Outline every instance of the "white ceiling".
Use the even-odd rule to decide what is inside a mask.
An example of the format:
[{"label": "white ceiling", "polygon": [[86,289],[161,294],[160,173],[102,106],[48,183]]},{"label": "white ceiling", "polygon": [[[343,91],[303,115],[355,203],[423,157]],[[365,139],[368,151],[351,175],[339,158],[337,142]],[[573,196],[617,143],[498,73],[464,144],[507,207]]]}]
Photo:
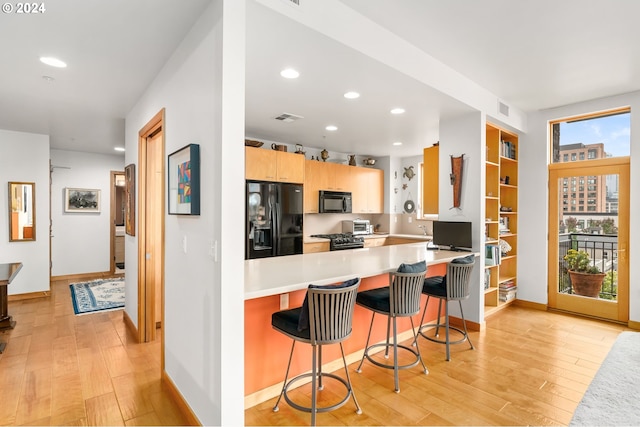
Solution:
[{"label": "white ceiling", "polygon": [[[51,148],[114,154],[113,147],[124,144],[124,118],[210,0],[57,0],[45,3],[45,14],[24,16],[4,13],[0,18],[0,44],[4,56],[0,70],[0,128],[51,135]],[[522,111],[532,111],[640,89],[640,26],[636,21],[640,13],[640,2],[628,0],[480,0],[341,0],[346,5],[393,32]],[[248,136],[365,155],[412,155],[436,141],[439,119],[462,113],[469,108],[404,75],[260,5],[247,0],[247,68],[246,127]],[[59,70],[43,65],[37,59],[43,55],[57,56],[69,63],[68,69]],[[278,73],[286,65],[294,65],[302,71],[300,79],[285,82]],[[305,116],[295,123],[281,123],[272,118],[284,112]],[[360,100],[346,101],[341,94],[352,89],[362,93]],[[391,116],[388,111],[398,105],[408,110],[403,116]],[[323,129],[328,124],[338,125],[339,131],[331,133]],[[397,139],[405,144],[400,148],[390,146]],[[43,74],[56,78],[52,83],[42,79]]]}]

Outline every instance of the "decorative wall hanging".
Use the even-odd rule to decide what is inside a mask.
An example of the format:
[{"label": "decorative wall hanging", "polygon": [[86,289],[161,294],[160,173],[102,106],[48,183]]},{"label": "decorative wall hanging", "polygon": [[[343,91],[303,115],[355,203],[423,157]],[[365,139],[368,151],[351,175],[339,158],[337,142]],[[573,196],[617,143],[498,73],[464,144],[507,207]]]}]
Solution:
[{"label": "decorative wall hanging", "polygon": [[409,180],[410,181],[415,175],[415,173],[413,169],[413,166],[408,166],[410,167],[405,167],[404,170],[403,177],[407,177]]},{"label": "decorative wall hanging", "polygon": [[457,157],[451,156],[451,169],[450,180],[453,187],[453,208],[460,208],[461,198],[461,190],[463,174],[464,154],[460,155],[462,156]]},{"label": "decorative wall hanging", "polygon": [[135,236],[135,164],[130,164],[125,167],[125,231],[127,235]]},{"label": "decorative wall hanging", "polygon": [[200,167],[199,144],[190,144],[173,153],[168,156],[168,214],[189,215],[200,215]]},{"label": "decorative wall hanging", "polygon": [[65,212],[83,212],[100,213],[100,196],[101,190],[97,189],[66,188],[65,188]]},{"label": "decorative wall hanging", "polygon": [[415,204],[412,198],[410,191],[407,199],[404,204],[404,209],[405,213],[413,213],[415,210]]}]

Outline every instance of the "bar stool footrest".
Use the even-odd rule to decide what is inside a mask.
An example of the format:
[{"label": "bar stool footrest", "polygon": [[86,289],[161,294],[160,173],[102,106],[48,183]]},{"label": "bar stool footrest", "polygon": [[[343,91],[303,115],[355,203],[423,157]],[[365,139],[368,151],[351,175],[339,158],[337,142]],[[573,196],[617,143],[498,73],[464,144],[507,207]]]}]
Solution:
[{"label": "bar stool footrest", "polygon": [[[375,365],[383,368],[390,369],[395,369],[394,364],[388,364],[377,361],[373,357],[369,355],[369,351],[375,348],[382,347],[388,347],[393,348],[393,344],[379,343],[370,346],[365,350],[364,354],[365,358]],[[411,353],[415,356],[415,361],[407,364],[397,366],[398,369],[408,369],[413,367],[417,365],[420,361],[419,357],[418,352],[411,348],[407,346],[403,345],[397,345],[398,349],[402,349],[407,351]]]},{"label": "bar stool footrest", "polygon": [[[339,402],[330,406],[320,407],[316,406],[316,412],[319,413],[328,412],[342,407],[349,399],[352,395],[352,391],[347,382],[343,378],[331,373],[322,373],[317,375],[318,377],[322,376],[323,380],[329,378],[336,380],[344,385],[347,392],[344,398]],[[286,402],[292,407],[301,411],[311,413],[312,409],[313,408],[300,405],[292,401],[288,396],[289,389],[295,382],[305,378],[311,377],[313,373],[306,373],[297,376],[288,381],[283,390],[283,396]]]},{"label": "bar stool footrest", "polygon": [[[446,327],[445,325],[431,324],[427,324],[429,325],[424,325],[419,328],[418,334],[430,341],[435,342],[441,344],[447,344],[446,339],[440,339],[433,336],[426,335],[423,331],[423,329],[432,328],[436,328],[438,327],[444,330]],[[468,340],[468,334],[463,330],[457,327],[449,326],[450,331],[452,330],[458,332],[463,336],[459,339],[454,341],[449,340],[449,344],[458,344]]]}]

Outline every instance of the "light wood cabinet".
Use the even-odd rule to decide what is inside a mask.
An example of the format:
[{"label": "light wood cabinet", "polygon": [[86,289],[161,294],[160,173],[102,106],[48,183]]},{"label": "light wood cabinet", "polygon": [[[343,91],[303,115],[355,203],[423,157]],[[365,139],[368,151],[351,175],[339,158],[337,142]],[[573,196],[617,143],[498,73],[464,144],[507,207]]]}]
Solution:
[{"label": "light wood cabinet", "polygon": [[485,260],[485,284],[484,296],[485,316],[494,312],[515,300],[506,298],[510,289],[512,295],[517,289],[517,244],[518,216],[517,210],[518,204],[518,163],[517,159],[518,145],[518,136],[488,123],[486,127],[485,198],[485,259],[490,258],[488,255],[499,249],[501,239],[512,248],[506,255],[501,255],[498,264]]},{"label": "light wood cabinet", "polygon": [[280,182],[303,183],[305,174],[305,165],[304,156],[298,154],[252,147],[245,147],[245,178],[251,180],[271,181]]},{"label": "light wood cabinet", "polygon": [[118,263],[124,263],[124,236],[115,236],[115,262]]},{"label": "light wood cabinet", "polygon": [[424,242],[426,246],[427,242],[428,241],[421,239],[415,239],[403,237],[387,237],[385,242],[385,246],[395,245],[402,244],[417,243]]},{"label": "light wood cabinet", "polygon": [[367,248],[373,247],[384,246],[387,238],[385,237],[380,237],[378,238],[368,238],[364,239],[364,247]]},{"label": "light wood cabinet", "polygon": [[384,187],[384,172],[381,170],[366,168],[353,168],[351,179],[353,187],[353,200],[352,213],[383,213]]},{"label": "light wood cabinet", "polygon": [[328,252],[330,249],[330,242],[328,241],[326,242],[322,242],[304,243],[303,246],[303,253],[308,254],[306,253],[311,253]]},{"label": "light wood cabinet", "polygon": [[439,214],[439,144],[425,149],[423,151],[423,198],[422,202],[423,210],[423,214]]}]

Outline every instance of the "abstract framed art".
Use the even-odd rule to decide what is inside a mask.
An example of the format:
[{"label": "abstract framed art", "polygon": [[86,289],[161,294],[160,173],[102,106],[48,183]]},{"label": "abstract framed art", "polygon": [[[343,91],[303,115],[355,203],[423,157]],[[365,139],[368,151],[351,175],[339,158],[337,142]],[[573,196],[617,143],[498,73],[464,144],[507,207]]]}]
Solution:
[{"label": "abstract framed art", "polygon": [[101,190],[97,189],[69,188],[65,188],[65,212],[100,213],[100,196]]},{"label": "abstract framed art", "polygon": [[189,144],[168,156],[168,213],[179,215],[200,215],[200,165],[199,144]]}]

